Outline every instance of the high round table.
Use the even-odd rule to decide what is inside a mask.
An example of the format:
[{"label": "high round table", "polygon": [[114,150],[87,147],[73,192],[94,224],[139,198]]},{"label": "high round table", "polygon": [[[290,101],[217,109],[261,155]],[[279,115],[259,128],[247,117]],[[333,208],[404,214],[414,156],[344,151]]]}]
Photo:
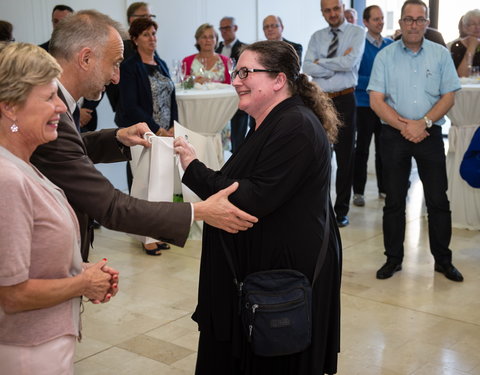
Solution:
[{"label": "high round table", "polygon": [[[196,84],[196,88],[188,89],[176,88],[176,96],[179,114],[179,123],[188,129],[204,136],[203,137],[191,136],[188,141],[195,147],[198,159],[211,169],[218,170],[223,166],[224,162],[223,149],[221,135],[222,130],[237,110],[239,100],[236,92],[232,85],[213,83],[202,85]],[[190,232],[189,239],[201,239],[203,230],[203,222],[193,222]],[[181,188],[184,201],[193,202],[201,200],[189,189],[183,184]]]},{"label": "high round table", "polygon": [[195,87],[202,87],[184,90],[180,88],[176,88],[176,96],[179,114],[179,123],[191,130],[205,136],[206,140],[205,155],[198,158],[210,168],[216,170],[220,169],[224,163],[223,149],[221,137],[221,131],[236,112],[238,105],[238,96],[233,86],[225,84],[213,83]]},{"label": "high round table", "polygon": [[470,143],[475,132],[480,125],[480,80],[477,84],[467,83],[462,84],[462,89],[456,92],[454,105],[447,114],[451,121],[451,127],[449,131],[449,146],[447,157],[448,193],[452,215],[452,226],[458,228],[480,230],[480,190],[472,187],[460,176],[459,169],[465,153]]}]

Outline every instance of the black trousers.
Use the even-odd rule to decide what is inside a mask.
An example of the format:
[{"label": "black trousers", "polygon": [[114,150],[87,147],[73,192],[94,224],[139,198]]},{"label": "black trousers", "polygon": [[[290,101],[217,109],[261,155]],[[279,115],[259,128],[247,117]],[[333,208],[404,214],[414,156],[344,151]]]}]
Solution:
[{"label": "black trousers", "polygon": [[333,97],[333,102],[344,125],[340,129],[337,143],[334,146],[337,164],[336,181],[336,199],[334,209],[337,217],[346,216],[349,210],[349,204],[351,196],[352,183],[353,179],[354,161],[355,136],[356,128],[356,102],[354,93]]},{"label": "black trousers", "polygon": [[382,164],[380,150],[380,137],[382,126],[380,119],[370,107],[357,107],[357,129],[355,153],[354,173],[353,180],[353,190],[354,194],[364,194],[367,177],[367,167],[369,155],[369,150],[372,137],[375,134],[375,167],[377,182],[378,192],[383,193],[385,192],[382,181]]},{"label": "black trousers", "polygon": [[398,130],[387,125],[382,128],[381,138],[382,146],[381,152],[384,169],[384,185],[386,189],[386,196],[383,217],[383,225],[385,254],[388,259],[398,262],[402,261],[404,256],[405,218],[406,199],[411,169],[411,158],[415,158],[417,165],[419,176],[422,182],[428,215],[428,228],[430,247],[431,252],[437,263],[451,262],[452,253],[449,247],[451,236],[451,213],[446,192],[448,187],[446,169],[446,160],[443,139],[440,126],[434,126],[427,131],[431,134],[421,142],[416,144],[405,139]]},{"label": "black trousers", "polygon": [[231,150],[233,154],[243,142],[245,138],[248,127],[249,121],[249,115],[245,112],[241,110],[237,110],[237,111],[231,120]]}]

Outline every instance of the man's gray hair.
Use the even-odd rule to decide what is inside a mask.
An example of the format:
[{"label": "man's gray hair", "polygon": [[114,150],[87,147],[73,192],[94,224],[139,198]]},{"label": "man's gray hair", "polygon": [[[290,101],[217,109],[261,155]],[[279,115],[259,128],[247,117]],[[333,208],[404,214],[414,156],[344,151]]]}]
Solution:
[{"label": "man's gray hair", "polygon": [[95,51],[99,48],[104,47],[109,40],[111,28],[117,30],[120,35],[125,35],[122,26],[108,16],[95,10],[83,10],[63,18],[57,25],[52,34],[49,47],[49,51],[55,58],[60,59],[69,60],[78,52],[83,48],[88,47]]},{"label": "man's gray hair", "polygon": [[222,18],[221,21],[230,21],[230,22],[232,26],[236,25],[236,21],[234,17],[228,16],[226,16]]}]

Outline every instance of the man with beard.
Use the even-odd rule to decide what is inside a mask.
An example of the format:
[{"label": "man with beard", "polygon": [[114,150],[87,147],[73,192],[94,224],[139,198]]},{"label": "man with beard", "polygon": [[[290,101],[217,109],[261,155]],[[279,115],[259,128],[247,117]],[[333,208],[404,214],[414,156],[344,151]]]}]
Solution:
[{"label": "man with beard", "polygon": [[50,52],[57,60],[63,70],[59,83],[59,97],[67,104],[68,113],[62,114],[58,126],[58,137],[55,141],[39,146],[30,160],[42,173],[63,190],[69,202],[76,212],[80,224],[82,258],[88,260],[89,247],[93,239],[92,218],[109,229],[142,235],[183,246],[188,235],[192,219],[201,220],[232,233],[247,229],[257,219],[229,204],[228,197],[236,188],[236,183],[204,202],[192,203],[149,202],[133,198],[115,189],[109,181],[94,167],[94,163],[125,161],[130,158],[129,146],[140,144],[148,147],[149,143],[141,137],[150,130],[146,123],[140,123],[123,129],[110,129],[80,134],[75,125],[78,121],[76,103],[81,96],[91,100],[98,100],[107,85],[119,83],[120,64],[123,59],[123,43],[119,32],[120,26],[108,16],[92,10],[78,12],[60,22],[53,32],[50,44]]},{"label": "man with beard", "polygon": [[359,26],[348,23],[345,19],[344,12],[345,7],[342,0],[321,0],[321,11],[329,27],[317,31],[311,36],[303,67],[304,72],[312,76],[314,81],[326,92],[333,101],[338,113],[343,121],[344,126],[340,129],[337,143],[334,146],[337,164],[336,181],[336,199],[334,207],[338,227],[346,227],[349,223],[348,212],[352,186],[354,162],[354,154],[356,123],[356,102],[354,92],[358,77],[358,71],[365,46],[365,31]]}]

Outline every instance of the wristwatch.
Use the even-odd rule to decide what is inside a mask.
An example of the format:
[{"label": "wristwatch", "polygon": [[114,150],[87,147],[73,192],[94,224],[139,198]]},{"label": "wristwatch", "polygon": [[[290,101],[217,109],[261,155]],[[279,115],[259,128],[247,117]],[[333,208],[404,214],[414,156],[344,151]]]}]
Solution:
[{"label": "wristwatch", "polygon": [[426,126],[426,128],[431,128],[433,124],[432,120],[430,119],[426,116],[425,115],[424,119]]}]

